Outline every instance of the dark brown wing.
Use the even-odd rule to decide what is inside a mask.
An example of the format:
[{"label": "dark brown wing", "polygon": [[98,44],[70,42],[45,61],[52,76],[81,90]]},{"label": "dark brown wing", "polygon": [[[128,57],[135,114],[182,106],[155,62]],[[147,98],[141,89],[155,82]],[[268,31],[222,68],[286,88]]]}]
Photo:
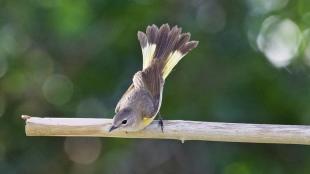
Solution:
[{"label": "dark brown wing", "polygon": [[[140,92],[141,96],[143,94],[144,99],[144,100],[149,99],[151,100],[153,109],[147,108],[150,106],[145,106],[150,104],[142,103],[141,106],[145,108],[139,108],[145,112],[143,116],[146,117],[153,117],[158,113],[161,103],[162,94],[163,86],[164,82],[160,74],[156,72],[158,71],[153,68],[154,64],[151,64],[153,65],[149,67],[143,71],[140,71],[135,74],[133,78],[133,83],[134,89],[138,90],[135,92]],[[148,92],[144,94],[143,93],[145,92]]]},{"label": "dark brown wing", "polygon": [[151,66],[142,71],[138,71],[134,76],[133,79],[133,83],[123,95],[119,102],[118,103],[115,109],[116,114],[120,109],[122,107],[126,104],[129,95],[132,95],[132,92],[146,91],[150,95],[146,95],[151,98],[153,105],[154,108],[151,113],[146,113],[147,118],[148,117],[152,117],[158,113],[161,103],[162,93],[164,82],[164,81],[161,75],[160,68],[160,64],[153,62]]},{"label": "dark brown wing", "polygon": [[156,98],[156,97],[160,95],[161,91],[161,88],[163,81],[161,74],[161,69],[159,66],[161,65],[158,63],[152,63],[152,65],[147,68],[143,71],[142,70],[142,75],[144,83],[147,89],[148,89],[152,96]]},{"label": "dark brown wing", "polygon": [[153,114],[157,114],[158,111],[160,107],[162,95],[163,85],[164,85],[164,81],[161,75],[161,68],[159,63],[158,65],[155,61],[154,63],[143,71],[142,72],[143,81],[146,88],[150,93],[152,97],[153,102],[155,109],[156,112]]}]

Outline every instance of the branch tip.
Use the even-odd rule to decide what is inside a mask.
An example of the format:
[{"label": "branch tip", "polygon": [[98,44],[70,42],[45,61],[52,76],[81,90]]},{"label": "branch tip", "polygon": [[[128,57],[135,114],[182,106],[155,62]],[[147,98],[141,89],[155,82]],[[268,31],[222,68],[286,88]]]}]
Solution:
[{"label": "branch tip", "polygon": [[26,120],[31,118],[31,116],[26,115],[22,115],[21,118],[26,121]]}]

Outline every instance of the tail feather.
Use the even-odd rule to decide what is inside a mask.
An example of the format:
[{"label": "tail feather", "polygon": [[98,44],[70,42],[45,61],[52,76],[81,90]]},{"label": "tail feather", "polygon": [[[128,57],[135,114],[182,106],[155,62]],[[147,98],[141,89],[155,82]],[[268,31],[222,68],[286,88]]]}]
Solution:
[{"label": "tail feather", "polygon": [[142,49],[143,57],[143,70],[144,70],[153,64],[153,61],[162,64],[161,72],[164,79],[169,75],[172,70],[183,57],[190,51],[197,46],[198,42],[196,41],[190,41],[190,33],[181,33],[182,29],[176,26],[175,26],[170,30],[169,24],[164,24],[158,29],[157,25],[147,26],[146,34],[142,32],[138,31],[138,39],[140,43]]}]

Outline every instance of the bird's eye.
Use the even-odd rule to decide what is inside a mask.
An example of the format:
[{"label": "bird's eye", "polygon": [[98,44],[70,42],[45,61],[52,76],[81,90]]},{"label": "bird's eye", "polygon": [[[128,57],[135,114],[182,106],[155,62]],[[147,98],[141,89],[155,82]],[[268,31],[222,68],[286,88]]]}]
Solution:
[{"label": "bird's eye", "polygon": [[122,124],[126,124],[127,122],[127,120],[123,120],[122,123]]}]

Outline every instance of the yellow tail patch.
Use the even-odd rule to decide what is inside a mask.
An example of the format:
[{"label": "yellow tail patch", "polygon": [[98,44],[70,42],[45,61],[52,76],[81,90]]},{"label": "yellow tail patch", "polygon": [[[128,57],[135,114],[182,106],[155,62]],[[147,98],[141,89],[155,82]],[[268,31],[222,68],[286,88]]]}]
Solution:
[{"label": "yellow tail patch", "polygon": [[162,71],[164,80],[165,79],[166,79],[168,75],[169,75],[172,70],[182,58],[183,57],[185,56],[183,55],[178,51],[174,51],[176,52],[171,53],[168,57],[164,66],[163,70]]},{"label": "yellow tail patch", "polygon": [[147,44],[147,46],[143,48],[142,47],[143,61],[143,70],[147,68],[147,67],[151,65],[154,55],[156,47],[156,45],[154,44]]}]

